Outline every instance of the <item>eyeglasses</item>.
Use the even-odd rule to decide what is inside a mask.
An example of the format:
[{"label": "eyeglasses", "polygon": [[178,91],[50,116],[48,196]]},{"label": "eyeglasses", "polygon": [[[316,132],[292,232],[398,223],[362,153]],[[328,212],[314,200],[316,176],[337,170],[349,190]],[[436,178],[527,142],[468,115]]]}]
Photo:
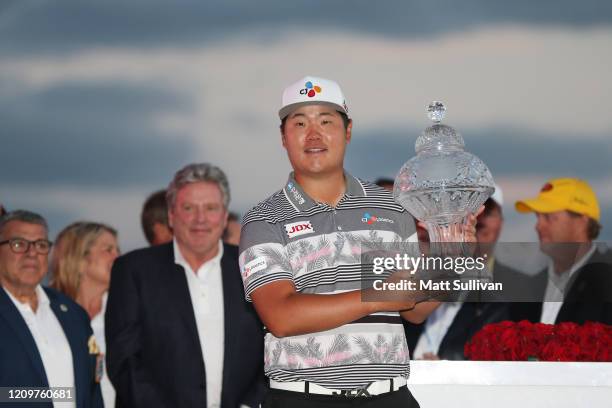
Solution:
[{"label": "eyeglasses", "polygon": [[31,245],[33,245],[35,249],[38,254],[48,254],[52,246],[52,242],[45,239],[41,239],[34,241],[30,241],[23,238],[12,238],[12,239],[1,241],[0,245],[9,244],[11,251],[18,254],[21,253],[25,253],[29,251]]}]

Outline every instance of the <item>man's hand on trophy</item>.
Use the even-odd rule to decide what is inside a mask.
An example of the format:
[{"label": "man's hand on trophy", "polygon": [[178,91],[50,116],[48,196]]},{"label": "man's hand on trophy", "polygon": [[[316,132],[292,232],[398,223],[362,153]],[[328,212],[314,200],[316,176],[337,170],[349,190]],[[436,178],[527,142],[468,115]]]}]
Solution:
[{"label": "man's hand on trophy", "polygon": [[465,222],[460,225],[460,229],[457,234],[449,234],[443,242],[433,244],[434,246],[432,253],[446,256],[457,257],[472,256],[476,253],[477,242],[476,231],[477,217],[483,212],[485,207],[482,205],[475,214],[470,214],[465,218]]},{"label": "man's hand on trophy", "polygon": [[467,218],[466,222],[463,227],[464,242],[475,243],[477,242],[476,234],[476,230],[477,218],[485,209],[483,204],[479,209],[476,214],[469,214]]},{"label": "man's hand on trophy", "polygon": [[[481,206],[475,214],[469,214],[465,219],[464,223],[452,224],[438,229],[440,241],[436,242],[431,242],[425,237],[419,236],[419,245],[422,253],[429,255],[462,256],[474,254],[477,241],[476,232],[477,217],[484,211],[484,206]],[[417,228],[427,228],[427,224],[421,221],[417,221]]]}]

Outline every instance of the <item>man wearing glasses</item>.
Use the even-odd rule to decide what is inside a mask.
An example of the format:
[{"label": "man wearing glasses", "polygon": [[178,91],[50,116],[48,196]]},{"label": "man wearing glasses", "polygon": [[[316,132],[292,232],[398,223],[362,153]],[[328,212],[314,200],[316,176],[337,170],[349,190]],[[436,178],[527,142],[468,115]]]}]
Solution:
[{"label": "man wearing glasses", "polygon": [[[0,301],[0,387],[6,387],[0,396],[0,401],[8,402],[7,406],[24,406],[21,402],[34,402],[32,394],[21,394],[22,387],[66,387],[63,393],[54,392],[56,397],[65,397],[62,404],[55,402],[53,406],[80,407],[103,407],[96,371],[100,370],[97,346],[93,338],[88,316],[82,308],[65,296],[49,288],[43,288],[40,284],[48,269],[48,254],[52,245],[48,238],[47,222],[39,215],[28,211],[18,210],[5,214],[0,219]],[[27,397],[17,400],[13,398],[18,395]]]}]

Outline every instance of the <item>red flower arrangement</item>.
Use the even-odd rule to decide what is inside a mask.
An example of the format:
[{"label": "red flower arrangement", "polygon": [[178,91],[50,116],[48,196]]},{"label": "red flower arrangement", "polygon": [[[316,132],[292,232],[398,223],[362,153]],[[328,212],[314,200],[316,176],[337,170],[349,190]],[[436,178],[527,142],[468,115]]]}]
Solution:
[{"label": "red flower arrangement", "polygon": [[552,361],[612,362],[612,326],[599,323],[588,322],[581,326],[570,322],[553,325],[538,323],[531,323],[525,320],[517,323],[509,321],[486,325],[464,346],[464,354],[469,360],[492,361],[525,361],[529,360]]}]

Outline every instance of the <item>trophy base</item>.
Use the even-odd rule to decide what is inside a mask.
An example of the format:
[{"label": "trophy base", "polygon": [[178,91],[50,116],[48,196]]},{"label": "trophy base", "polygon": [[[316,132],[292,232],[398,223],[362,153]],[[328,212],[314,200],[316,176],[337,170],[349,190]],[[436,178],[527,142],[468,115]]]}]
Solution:
[{"label": "trophy base", "polygon": [[464,229],[465,219],[459,222],[440,224],[432,222],[425,222],[429,237],[429,242],[437,242],[460,243],[464,242]]}]

